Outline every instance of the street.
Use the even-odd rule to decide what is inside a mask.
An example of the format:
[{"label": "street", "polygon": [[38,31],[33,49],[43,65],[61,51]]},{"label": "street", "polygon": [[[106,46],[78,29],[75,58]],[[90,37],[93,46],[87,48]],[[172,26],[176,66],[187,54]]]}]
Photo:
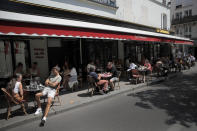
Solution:
[{"label": "street", "polygon": [[177,77],[159,84],[149,87],[145,87],[135,91],[123,94],[98,102],[85,106],[74,109],[48,118],[44,127],[39,127],[40,121],[33,121],[27,124],[19,126],[9,130],[12,131],[26,130],[31,131],[52,131],[56,130],[73,131],[88,131],[92,130],[97,131],[127,131],[131,130],[136,131],[197,131],[197,113],[196,108],[197,98],[196,100],[197,92],[196,88],[197,80],[197,68],[195,67],[190,70],[182,75],[181,74]]}]

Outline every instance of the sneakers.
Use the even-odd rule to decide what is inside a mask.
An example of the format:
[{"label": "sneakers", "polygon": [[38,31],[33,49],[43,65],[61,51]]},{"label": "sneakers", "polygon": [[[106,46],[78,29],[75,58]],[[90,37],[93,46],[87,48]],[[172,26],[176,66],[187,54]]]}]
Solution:
[{"label": "sneakers", "polygon": [[44,125],[46,121],[46,117],[43,117],[41,121],[40,126],[44,126]]},{"label": "sneakers", "polygon": [[40,108],[38,108],[34,114],[36,115],[40,115],[38,114],[42,113],[42,109]]}]

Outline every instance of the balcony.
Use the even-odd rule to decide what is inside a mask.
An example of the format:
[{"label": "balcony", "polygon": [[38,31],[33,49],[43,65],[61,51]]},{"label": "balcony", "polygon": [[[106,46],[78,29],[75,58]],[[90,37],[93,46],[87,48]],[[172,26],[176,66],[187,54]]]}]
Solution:
[{"label": "balcony", "polygon": [[173,19],[171,23],[172,23],[172,25],[182,24],[192,22],[197,21],[197,15],[193,15],[195,16],[190,16],[184,17],[180,19]]}]

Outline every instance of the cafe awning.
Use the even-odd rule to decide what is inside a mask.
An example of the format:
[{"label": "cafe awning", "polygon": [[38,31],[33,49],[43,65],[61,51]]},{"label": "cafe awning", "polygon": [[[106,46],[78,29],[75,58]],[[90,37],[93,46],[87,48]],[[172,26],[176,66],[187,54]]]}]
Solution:
[{"label": "cafe awning", "polygon": [[[32,36],[55,37],[67,37],[84,38],[101,39],[124,40],[148,41],[153,42],[163,42],[167,43],[184,44],[193,45],[193,41],[189,39],[163,34],[145,31],[127,28],[107,25],[77,21],[72,20],[68,20],[56,18],[47,17],[31,15],[21,14],[1,11],[0,12],[0,35],[4,35],[27,36]],[[18,17],[14,17],[14,15],[16,16]]]}]

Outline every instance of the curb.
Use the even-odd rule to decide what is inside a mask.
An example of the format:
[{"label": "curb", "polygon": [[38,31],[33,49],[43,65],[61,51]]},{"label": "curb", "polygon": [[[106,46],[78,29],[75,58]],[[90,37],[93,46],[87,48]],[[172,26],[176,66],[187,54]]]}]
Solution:
[{"label": "curb", "polygon": [[[132,91],[146,87],[157,84],[160,82],[166,81],[164,80],[166,79],[162,77],[161,79],[154,81],[153,81],[147,85],[147,83],[144,83],[141,85],[127,89],[124,90],[113,94],[105,95],[103,97],[95,99],[90,101],[86,101],[81,103],[77,103],[70,107],[62,109],[63,110],[58,110],[53,112],[49,112],[49,116],[47,117],[51,117],[57,114],[64,113],[64,112],[72,110],[77,108],[86,106],[93,103],[104,100],[104,99],[108,98],[108,99],[121,94],[127,93],[128,91]],[[41,118],[40,114],[39,116],[34,116],[32,115],[29,119],[25,119],[11,124],[0,127],[0,130],[4,131],[15,127],[29,123],[33,121],[40,120]],[[174,74],[168,77],[169,78],[170,78],[174,77],[178,75],[178,73]]]}]

